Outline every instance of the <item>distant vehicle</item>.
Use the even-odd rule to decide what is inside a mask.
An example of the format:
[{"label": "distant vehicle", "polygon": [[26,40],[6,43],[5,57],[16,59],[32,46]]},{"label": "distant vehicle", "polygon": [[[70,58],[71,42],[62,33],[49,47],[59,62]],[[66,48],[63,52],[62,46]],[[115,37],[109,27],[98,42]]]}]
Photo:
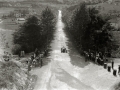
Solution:
[{"label": "distant vehicle", "polygon": [[61,48],[61,53],[67,53],[67,49],[64,47]]},{"label": "distant vehicle", "polygon": [[17,18],[16,20],[16,24],[21,24],[25,22],[25,18]]}]

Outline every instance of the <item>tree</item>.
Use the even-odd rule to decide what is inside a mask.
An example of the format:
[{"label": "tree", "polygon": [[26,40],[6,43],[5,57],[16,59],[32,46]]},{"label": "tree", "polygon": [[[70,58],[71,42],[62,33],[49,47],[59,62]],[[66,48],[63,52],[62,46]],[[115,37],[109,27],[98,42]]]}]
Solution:
[{"label": "tree", "polygon": [[68,29],[68,30],[72,35],[76,42],[77,43],[76,46],[79,50],[80,47],[82,51],[88,51],[90,50],[96,52],[101,52],[105,53],[106,51],[106,50],[111,53],[112,49],[116,49],[113,47],[116,46],[113,40],[113,38],[110,32],[113,28],[108,21],[108,18],[104,18],[104,20],[101,15],[100,17],[98,10],[97,10],[94,8],[86,8],[86,7],[85,3],[82,3],[79,8],[76,9],[73,13],[73,15],[70,21],[70,22],[67,23],[66,29]]},{"label": "tree", "polygon": [[103,19],[100,15],[99,16],[95,9],[89,9],[90,22],[88,24],[86,29],[85,30],[84,36],[82,40],[83,40],[84,44],[84,46],[83,44],[85,50],[88,50],[89,49],[96,52],[100,52],[104,53],[107,52],[111,53],[111,50],[116,48],[114,47],[116,46],[112,38],[113,38],[110,32],[113,28],[113,26],[112,28],[109,22],[108,23],[108,18],[104,19],[106,18]]},{"label": "tree", "polygon": [[34,16],[33,16],[29,18],[28,18],[26,22],[21,26],[20,27],[14,34],[14,42],[15,44],[19,44],[20,45],[22,50],[26,50],[24,51],[27,52],[34,51],[36,47],[37,48],[40,48],[41,35],[40,31],[41,33],[41,28],[39,24],[40,23],[38,18]]},{"label": "tree", "polygon": [[40,20],[41,21],[40,24],[42,30],[41,34],[44,36],[42,37],[44,40],[44,42],[42,42],[46,44],[44,45],[48,45],[50,43],[48,42],[52,40],[50,39],[52,39],[55,27],[55,18],[53,12],[47,7],[44,11],[43,9]]},{"label": "tree", "polygon": [[74,35],[73,36],[79,45],[81,45],[82,41],[81,43],[82,40],[81,39],[85,30],[86,27],[89,21],[89,16],[85,3],[83,3],[80,5],[81,6],[77,8],[74,12],[69,24],[69,28],[70,32]]},{"label": "tree", "polygon": [[[33,16],[28,18],[26,22],[22,25],[20,27],[14,34],[14,42],[16,45],[20,45],[22,50],[26,51],[24,52],[29,52],[34,51],[37,47],[40,51],[41,50],[44,48],[46,48],[46,47],[50,42],[52,39],[55,27],[54,23],[55,17],[54,19],[54,15],[51,10],[47,7],[44,11],[43,9],[40,19],[40,21],[37,17]],[[15,51],[17,51],[16,49]]]}]

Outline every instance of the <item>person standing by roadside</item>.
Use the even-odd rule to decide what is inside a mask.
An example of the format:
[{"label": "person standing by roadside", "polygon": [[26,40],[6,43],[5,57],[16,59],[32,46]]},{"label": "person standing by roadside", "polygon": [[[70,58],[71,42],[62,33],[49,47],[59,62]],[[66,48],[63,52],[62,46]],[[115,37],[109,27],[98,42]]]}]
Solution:
[{"label": "person standing by roadside", "polygon": [[31,55],[31,60],[35,59],[34,58],[34,55]]},{"label": "person standing by roadside", "polygon": [[43,62],[42,59],[40,59],[41,63],[41,68],[43,66]]},{"label": "person standing by roadside", "polygon": [[86,52],[85,54],[85,62],[87,62],[89,57],[89,56]]},{"label": "person standing by roadside", "polygon": [[113,59],[111,63],[112,65],[112,69],[114,69],[114,63]]},{"label": "person standing by roadside", "polygon": [[119,64],[118,70],[118,74],[120,74],[120,66]]},{"label": "person standing by roadside", "polygon": [[25,51],[22,51],[22,54],[24,58],[25,56]]},{"label": "person standing by roadside", "polygon": [[31,69],[31,66],[33,62],[34,58],[34,55],[31,55],[30,62],[29,60],[28,67],[28,73]]},{"label": "person standing by roadside", "polygon": [[89,51],[89,60],[91,60],[91,53]]},{"label": "person standing by roadside", "polygon": [[98,64],[99,54],[100,53],[96,53],[96,57],[95,62],[96,63]]},{"label": "person standing by roadside", "polygon": [[36,47],[34,54],[35,52],[35,56],[36,58],[39,54],[39,51]]}]

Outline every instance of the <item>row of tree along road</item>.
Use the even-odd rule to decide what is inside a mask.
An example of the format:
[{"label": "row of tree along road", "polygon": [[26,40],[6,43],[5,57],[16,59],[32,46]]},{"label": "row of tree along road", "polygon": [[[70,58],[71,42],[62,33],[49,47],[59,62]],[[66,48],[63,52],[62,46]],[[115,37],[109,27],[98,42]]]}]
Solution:
[{"label": "row of tree along road", "polygon": [[110,19],[106,17],[106,18],[101,16],[100,14],[99,16],[99,11],[94,8],[87,8],[85,3],[81,3],[73,12],[72,16],[70,18],[66,19],[66,17],[62,17],[64,18],[64,21],[66,25],[65,30],[71,34],[70,36],[74,39],[75,43],[74,41],[76,48],[77,46],[77,48],[81,53],[85,51],[89,53],[91,52],[95,54],[100,52],[103,54],[101,55],[107,56],[105,55],[110,56],[111,56],[112,51],[116,49],[117,49],[118,46],[117,46],[116,42],[112,36],[111,31],[113,28],[108,21]]},{"label": "row of tree along road", "polygon": [[[27,53],[34,52],[32,56],[31,55],[31,60],[28,60],[28,65],[22,63],[22,64],[19,62],[17,62],[13,59],[16,57],[12,57],[8,52],[4,52],[5,56],[4,54],[3,59],[7,62],[1,62],[0,60],[0,71],[1,69],[0,76],[0,90],[32,90],[34,86],[34,82],[35,82],[37,78],[36,76],[32,76],[27,72],[31,70],[31,66],[35,65],[36,66],[39,64],[40,67],[40,63],[42,67],[42,58],[44,54],[44,58],[47,54],[47,48],[51,40],[52,40],[55,27],[55,19],[54,15],[51,10],[47,7],[46,9],[42,11],[40,19],[38,17],[34,16],[29,17],[25,23],[19,27],[19,29],[15,32],[13,36],[14,36],[14,43],[15,45],[12,51],[13,51],[13,54],[19,54],[20,59],[24,59],[21,57],[24,57],[26,52]],[[43,51],[45,52],[43,54],[39,54]],[[24,67],[27,66],[28,66],[28,70]],[[25,60],[27,60],[27,57],[25,57]],[[34,51],[35,49],[35,53]]]},{"label": "row of tree along road", "polygon": [[52,11],[47,7],[45,10],[43,10],[40,17],[32,16],[30,16],[24,24],[20,26],[18,30],[14,33],[14,40],[15,46],[12,51],[13,51],[14,54],[18,54],[19,52],[23,50],[24,52],[25,50],[25,53],[33,52],[36,48],[40,50],[41,51],[45,49],[47,49],[48,46],[53,37],[53,35],[55,28],[55,22],[56,20]]}]

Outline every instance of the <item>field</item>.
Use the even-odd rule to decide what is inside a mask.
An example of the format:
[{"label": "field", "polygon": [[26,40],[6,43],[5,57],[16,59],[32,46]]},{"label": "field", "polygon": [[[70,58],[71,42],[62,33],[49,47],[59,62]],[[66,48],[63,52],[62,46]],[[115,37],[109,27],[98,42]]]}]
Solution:
[{"label": "field", "polygon": [[11,20],[13,19],[8,18],[10,19],[3,19],[3,21],[4,22],[0,23],[0,28],[10,30],[14,30],[18,29],[19,25],[15,23],[16,22]]},{"label": "field", "polygon": [[[0,46],[2,47],[1,51],[7,51],[11,53],[11,50],[13,46],[13,36],[12,35],[15,30],[18,29],[18,25],[14,23],[16,22],[11,20],[13,19],[8,18],[6,19],[2,19],[2,22],[0,22],[0,39],[3,39],[1,40],[0,41],[1,41]],[[14,8],[0,8],[0,19],[3,15],[7,15],[12,11],[14,11]],[[9,48],[4,48],[6,47],[6,43],[8,43]]]},{"label": "field", "polygon": [[[2,50],[1,54],[5,51],[9,52],[10,54],[13,47],[13,38],[12,34],[15,32],[11,30],[1,30],[0,28],[0,42],[1,40],[0,45],[0,49]],[[5,43],[8,43],[8,47],[6,46],[7,44]]]},{"label": "field", "polygon": [[[18,25],[17,24],[16,26],[14,21],[13,23],[11,19],[3,19],[1,24],[0,22],[0,28],[4,29],[15,30],[17,27],[18,29]],[[0,8],[0,17],[1,19],[3,15],[7,15],[10,14],[11,11],[14,11],[14,8],[9,8],[11,7],[7,8]]]},{"label": "field", "polygon": [[32,2],[43,3],[56,4],[64,4],[71,5],[69,4],[73,5],[71,4],[76,4],[82,1],[85,1],[83,0],[32,0],[28,1],[30,0],[25,0],[25,2],[29,2],[27,1],[34,3]]},{"label": "field", "polygon": [[7,15],[12,11],[14,11],[14,8],[9,8],[11,7],[7,8],[3,7],[4,8],[0,8],[0,19],[3,15]]},{"label": "field", "polygon": [[120,11],[119,6],[120,8],[120,5],[111,4],[107,3],[98,3],[100,4],[90,5],[87,6],[91,7],[95,7],[99,9],[97,10],[99,10],[101,14],[107,13],[111,10],[113,10]]}]

